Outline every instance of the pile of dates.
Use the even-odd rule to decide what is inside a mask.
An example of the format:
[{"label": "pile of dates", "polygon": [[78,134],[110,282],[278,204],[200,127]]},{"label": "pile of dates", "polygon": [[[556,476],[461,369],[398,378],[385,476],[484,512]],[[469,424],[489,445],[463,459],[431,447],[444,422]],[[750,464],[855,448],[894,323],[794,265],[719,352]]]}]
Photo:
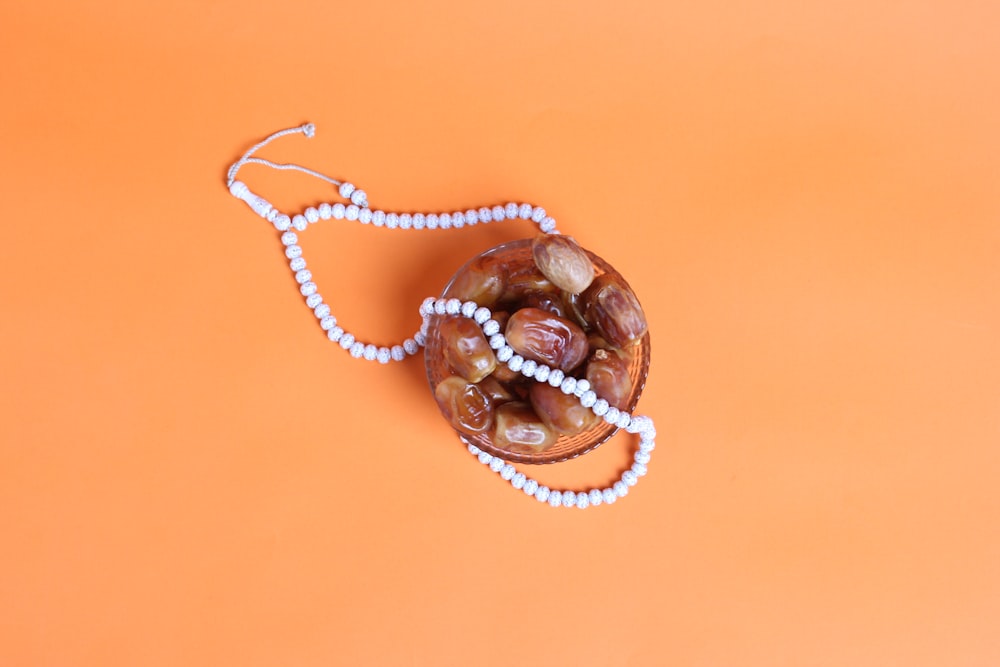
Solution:
[{"label": "pile of dates", "polygon": [[[647,331],[646,318],[634,294],[620,279],[608,273],[597,276],[587,253],[569,236],[543,234],[531,241],[533,262],[520,266],[508,266],[502,258],[486,254],[472,261],[453,280],[443,296],[488,306],[511,348],[525,359],[563,371],[566,377],[585,378],[598,397],[623,410],[633,387],[629,371],[632,353]],[[522,454],[537,454],[553,446],[560,436],[573,436],[595,425],[599,418],[572,394],[564,394],[560,387],[528,378],[499,362],[479,324],[463,316],[442,316],[438,326],[443,356],[451,374],[435,386],[435,397],[442,412],[457,431],[472,436],[487,435],[496,448]]]}]

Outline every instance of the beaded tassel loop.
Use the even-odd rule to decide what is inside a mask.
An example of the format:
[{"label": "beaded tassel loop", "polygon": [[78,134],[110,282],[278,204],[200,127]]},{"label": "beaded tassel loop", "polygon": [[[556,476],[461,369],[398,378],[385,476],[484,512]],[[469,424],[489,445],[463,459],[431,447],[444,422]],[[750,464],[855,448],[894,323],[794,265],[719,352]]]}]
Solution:
[{"label": "beaded tassel loop", "polygon": [[[306,124],[274,133],[250,149],[228,169],[227,182],[230,193],[271,224],[278,232],[299,290],[328,338],[355,358],[387,364],[391,361],[399,362],[417,354],[424,345],[431,318],[443,315],[461,316],[472,320],[481,327],[498,360],[514,372],[558,388],[567,395],[573,394],[581,404],[609,424],[640,437],[632,466],[607,488],[586,491],[552,490],[516,470],[513,465],[470,444],[468,451],[514,488],[552,507],[574,507],[582,509],[615,502],[624,497],[646,472],[656,435],[653,421],[647,416],[635,416],[611,406],[591,389],[588,380],[565,377],[560,370],[523,358],[509,346],[490,310],[472,301],[427,297],[419,308],[423,326],[411,337],[393,346],[380,346],[359,340],[341,326],[320,294],[298,243],[298,234],[321,220],[345,220],[392,229],[447,229],[512,220],[532,221],[542,233],[558,234],[555,221],[543,208],[518,202],[444,213],[396,213],[370,208],[367,193],[350,182],[340,181],[298,165],[277,163],[253,156],[256,151],[279,137],[300,132],[310,139],[315,133],[315,125]],[[244,164],[259,164],[277,169],[301,171],[328,182],[336,188],[341,201],[325,202],[289,217],[235,178]]]}]

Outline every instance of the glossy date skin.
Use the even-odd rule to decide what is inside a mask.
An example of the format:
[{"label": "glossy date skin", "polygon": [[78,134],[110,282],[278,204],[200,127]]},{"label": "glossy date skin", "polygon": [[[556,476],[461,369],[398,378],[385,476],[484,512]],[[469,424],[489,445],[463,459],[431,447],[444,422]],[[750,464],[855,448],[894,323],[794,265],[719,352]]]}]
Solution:
[{"label": "glossy date skin", "polygon": [[489,375],[496,369],[497,361],[494,353],[480,328],[472,319],[456,316],[444,318],[438,328],[443,341],[443,348],[446,360],[453,371],[470,382],[476,383]]},{"label": "glossy date skin", "polygon": [[530,389],[530,402],[535,412],[550,429],[562,435],[574,435],[585,430],[594,424],[598,418],[589,408],[583,407],[577,397],[572,394],[564,394],[560,388],[551,386],[547,384],[535,382]]},{"label": "glossy date skin", "polygon": [[458,376],[451,376],[438,384],[435,390],[435,397],[442,412],[446,418],[456,430],[469,435],[477,435],[488,432],[494,423],[494,411],[491,399],[478,385],[468,382],[463,378]]},{"label": "glossy date skin", "polygon": [[581,328],[572,322],[549,312],[529,307],[516,311],[509,319],[505,333],[508,343],[516,352],[524,357],[564,371],[571,371],[583,362],[588,352],[587,337]]},{"label": "glossy date skin", "polygon": [[597,348],[588,362],[586,370],[586,378],[589,382],[592,390],[596,393],[598,397],[607,400],[610,405],[620,409],[624,408],[632,389],[632,383],[627,362],[615,352]]},{"label": "glossy date skin", "polygon": [[606,273],[596,278],[583,295],[584,314],[586,319],[609,344],[618,349],[625,349],[637,344],[647,332],[647,324],[644,313],[635,296],[629,288]]},{"label": "glossy date skin", "polygon": [[548,427],[527,403],[511,402],[500,406],[496,411],[495,417],[494,444],[509,451],[528,454],[539,453],[552,446],[557,441],[557,434]]},{"label": "glossy date skin", "polygon": [[491,307],[498,301],[503,294],[507,286],[507,270],[502,263],[491,257],[479,257],[467,266],[456,277],[443,296],[451,298],[457,298],[463,301],[471,300],[482,306]]},{"label": "glossy date skin", "polygon": [[542,274],[558,288],[570,294],[578,294],[584,291],[593,281],[595,274],[593,266],[589,258],[575,240],[565,235],[543,234],[536,237],[532,243],[532,254],[536,266]]}]

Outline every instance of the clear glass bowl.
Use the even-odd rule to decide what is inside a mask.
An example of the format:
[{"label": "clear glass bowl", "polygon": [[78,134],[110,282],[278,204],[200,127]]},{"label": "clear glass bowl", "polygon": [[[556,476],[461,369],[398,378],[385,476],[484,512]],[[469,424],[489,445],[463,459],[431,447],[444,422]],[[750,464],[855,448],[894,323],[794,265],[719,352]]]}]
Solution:
[{"label": "clear glass bowl", "polygon": [[[577,457],[596,448],[611,437],[619,429],[600,419],[593,427],[573,436],[560,436],[555,444],[543,452],[529,454],[506,450],[494,444],[489,434],[474,436],[458,433],[462,440],[506,461],[535,464],[555,463]],[[425,361],[428,380],[432,391],[444,379],[452,374],[444,358],[442,350],[442,340],[438,328],[441,317],[432,315],[426,338]],[[650,360],[650,338],[648,332],[632,351],[629,371],[632,381],[632,389],[626,404],[629,413],[633,411],[645,384]],[[483,256],[495,257],[510,268],[532,265],[531,238],[503,244],[493,248],[472,259],[469,263]],[[594,266],[596,275],[609,274],[627,284],[617,271],[598,256],[586,250]],[[454,277],[441,293],[446,293]],[[466,269],[468,264],[457,272],[456,276]]]}]

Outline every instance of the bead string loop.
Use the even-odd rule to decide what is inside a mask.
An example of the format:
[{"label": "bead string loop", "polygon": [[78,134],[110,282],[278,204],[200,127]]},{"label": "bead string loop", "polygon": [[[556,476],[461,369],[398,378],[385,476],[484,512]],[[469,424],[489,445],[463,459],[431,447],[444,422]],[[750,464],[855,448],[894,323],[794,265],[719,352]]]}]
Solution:
[{"label": "bead string loop", "polygon": [[[315,125],[308,123],[276,132],[250,148],[227,170],[227,185],[231,194],[245,203],[258,215],[271,223],[278,232],[300,292],[329,339],[354,357],[386,364],[416,355],[424,345],[432,316],[459,315],[473,320],[482,328],[499,361],[514,372],[561,389],[566,395],[573,394],[582,405],[610,424],[640,437],[632,466],[607,488],[586,491],[552,490],[516,470],[512,464],[468,444],[468,451],[515,488],[551,506],[584,508],[617,502],[646,473],[656,434],[652,419],[645,416],[635,416],[611,406],[593,391],[585,379],[578,380],[542,364],[529,364],[508,345],[489,309],[472,301],[427,297],[420,306],[421,329],[412,336],[393,346],[379,346],[361,341],[341,326],[320,294],[298,243],[298,234],[320,220],[341,219],[392,229],[448,229],[507,220],[533,221],[542,233],[558,234],[555,221],[542,207],[517,202],[445,213],[398,213],[370,209],[366,193],[349,182],[337,180],[299,165],[274,162],[253,156],[258,149],[283,136],[302,133],[309,139],[315,135]],[[319,204],[289,217],[235,178],[244,164],[258,164],[280,170],[297,170],[331,183],[344,201]]]}]

